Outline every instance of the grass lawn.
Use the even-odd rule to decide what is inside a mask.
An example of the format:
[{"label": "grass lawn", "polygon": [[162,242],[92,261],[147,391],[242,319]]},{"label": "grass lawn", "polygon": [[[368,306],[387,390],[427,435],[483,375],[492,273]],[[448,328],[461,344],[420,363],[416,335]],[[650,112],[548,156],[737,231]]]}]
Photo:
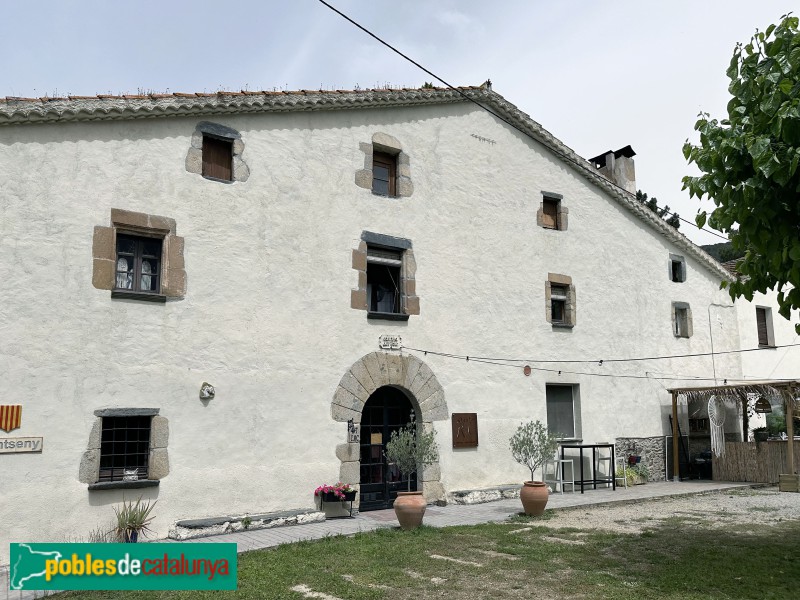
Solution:
[{"label": "grass lawn", "polygon": [[[122,599],[223,597],[292,599],[333,597],[343,599],[445,598],[449,600],[484,598],[539,598],[632,599],[663,598],[686,599],[729,598],[799,598],[800,591],[800,521],[787,521],[778,526],[743,526],[707,527],[702,519],[681,517],[669,519],[639,535],[541,527],[535,519],[519,518],[510,523],[436,529],[424,527],[416,531],[387,530],[301,543],[246,553],[239,557],[239,587],[238,592],[69,592],[57,598],[118,598]],[[298,586],[318,594],[306,595],[291,588]]]}]

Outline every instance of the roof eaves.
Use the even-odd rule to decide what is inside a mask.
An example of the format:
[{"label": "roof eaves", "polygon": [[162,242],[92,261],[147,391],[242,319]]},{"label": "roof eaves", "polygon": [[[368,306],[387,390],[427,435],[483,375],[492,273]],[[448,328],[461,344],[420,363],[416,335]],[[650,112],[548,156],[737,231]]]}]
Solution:
[{"label": "roof eaves", "polygon": [[183,115],[201,115],[367,108],[390,105],[399,106],[450,103],[466,101],[461,92],[480,88],[465,87],[454,90],[446,88],[358,90],[320,90],[241,92],[185,93],[134,95],[110,95],[32,98],[7,97],[0,100],[0,125],[24,125],[46,122],[118,120]]}]

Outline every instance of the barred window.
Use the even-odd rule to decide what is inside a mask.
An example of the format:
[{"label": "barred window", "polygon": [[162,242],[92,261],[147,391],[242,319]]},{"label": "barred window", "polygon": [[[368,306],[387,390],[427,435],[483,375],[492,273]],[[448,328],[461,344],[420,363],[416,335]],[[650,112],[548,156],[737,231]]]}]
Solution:
[{"label": "barred window", "polygon": [[147,479],[152,416],[123,416],[118,417],[103,417],[102,426],[101,448],[99,478],[99,482]]}]

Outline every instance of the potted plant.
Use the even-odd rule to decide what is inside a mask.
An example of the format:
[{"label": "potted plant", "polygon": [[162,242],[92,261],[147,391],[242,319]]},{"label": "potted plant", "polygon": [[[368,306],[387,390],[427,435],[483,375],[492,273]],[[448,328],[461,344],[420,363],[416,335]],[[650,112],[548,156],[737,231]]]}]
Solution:
[{"label": "potted plant", "polygon": [[530,470],[531,480],[525,481],[520,493],[525,515],[538,516],[543,514],[548,500],[548,489],[543,481],[534,481],[534,472],[555,455],[559,442],[559,435],[550,431],[538,420],[520,425],[514,435],[510,438],[509,443],[513,458],[522,465],[526,466]]},{"label": "potted plant", "polygon": [[754,441],[759,442],[767,441],[769,436],[769,432],[767,427],[758,427],[751,430],[753,431]]},{"label": "potted plant", "polygon": [[347,501],[351,501],[355,500],[356,490],[349,485],[338,481],[335,485],[330,485],[324,484],[316,488],[314,495],[321,498],[325,502]]},{"label": "potted plant", "polygon": [[649,479],[649,469],[644,463],[638,463],[640,464],[629,465],[625,465],[625,467],[618,467],[616,471],[616,478],[626,478],[626,485],[629,487],[636,485],[645,484]]},{"label": "potted plant", "polygon": [[438,445],[435,439],[435,432],[431,430],[427,432],[418,427],[412,415],[412,419],[406,426],[392,432],[386,445],[385,456],[388,462],[395,465],[400,472],[402,478],[408,479],[408,491],[399,493],[394,502],[395,513],[402,529],[406,530],[418,528],[421,524],[424,516],[426,502],[421,491],[411,491],[411,475],[424,466],[434,463],[438,458]]},{"label": "potted plant", "polygon": [[150,531],[148,526],[154,518],[151,513],[158,500],[152,502],[148,501],[143,503],[141,496],[135,503],[123,501],[122,508],[113,507],[114,511],[116,515],[117,523],[114,531],[119,541],[127,543],[137,543],[140,534],[145,534]]}]

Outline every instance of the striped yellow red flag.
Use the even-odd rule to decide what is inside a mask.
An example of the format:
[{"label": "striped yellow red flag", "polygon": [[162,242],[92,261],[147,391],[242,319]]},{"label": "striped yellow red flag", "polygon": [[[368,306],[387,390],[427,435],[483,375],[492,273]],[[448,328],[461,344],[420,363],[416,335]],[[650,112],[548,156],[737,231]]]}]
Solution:
[{"label": "striped yellow red flag", "polygon": [[0,405],[0,429],[9,432],[20,427],[21,423],[21,413],[22,405]]}]

